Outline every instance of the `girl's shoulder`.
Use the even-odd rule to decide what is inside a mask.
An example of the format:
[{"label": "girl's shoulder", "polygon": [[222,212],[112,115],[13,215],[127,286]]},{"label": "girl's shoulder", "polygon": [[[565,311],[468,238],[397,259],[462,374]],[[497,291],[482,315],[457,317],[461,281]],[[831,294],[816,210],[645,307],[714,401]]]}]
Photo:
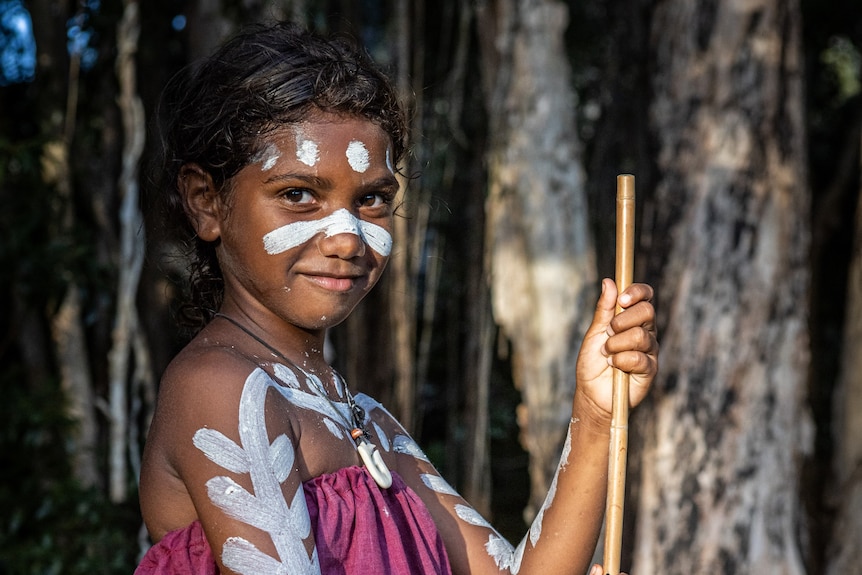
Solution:
[{"label": "girl's shoulder", "polygon": [[152,430],[158,436],[190,437],[201,428],[217,429],[232,435],[236,433],[239,404],[247,381],[252,374],[262,371],[254,360],[230,345],[198,337],[187,345],[170,363],[163,374],[159,388]]},{"label": "girl's shoulder", "polygon": [[175,395],[177,400],[184,396],[207,395],[219,395],[238,398],[241,393],[246,378],[258,368],[258,364],[252,359],[237,350],[234,346],[216,341],[211,341],[204,338],[196,338],[185,347],[170,363],[164,373],[160,385],[160,393]]}]

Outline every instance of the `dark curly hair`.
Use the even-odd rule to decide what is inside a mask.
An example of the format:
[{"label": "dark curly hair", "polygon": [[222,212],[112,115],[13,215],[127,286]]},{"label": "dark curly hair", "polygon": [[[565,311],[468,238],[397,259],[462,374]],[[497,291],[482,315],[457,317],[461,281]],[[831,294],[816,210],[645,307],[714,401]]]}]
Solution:
[{"label": "dark curly hair", "polygon": [[165,222],[175,239],[187,247],[190,258],[190,294],[181,311],[181,322],[188,327],[201,328],[219,307],[223,296],[223,280],[213,244],[199,239],[186,213],[176,181],[183,165],[193,162],[209,173],[220,194],[229,194],[231,178],[261,153],[263,135],[285,124],[301,122],[316,112],[332,112],[363,117],[379,125],[391,138],[394,160],[399,162],[405,153],[406,120],[393,85],[357,44],[346,37],[326,38],[293,24],[279,23],[249,26],[229,40],[209,58],[177,75],[163,91],[160,112],[168,117],[161,123],[163,167],[160,191],[166,213]]}]

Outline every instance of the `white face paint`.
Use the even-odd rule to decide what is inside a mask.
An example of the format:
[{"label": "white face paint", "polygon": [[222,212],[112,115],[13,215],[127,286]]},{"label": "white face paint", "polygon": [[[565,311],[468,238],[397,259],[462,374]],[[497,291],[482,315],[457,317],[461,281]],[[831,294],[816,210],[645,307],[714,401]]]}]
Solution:
[{"label": "white face paint", "polygon": [[313,167],[319,161],[319,148],[316,142],[304,138],[301,133],[297,133],[296,142],[296,156],[298,160],[308,166]]},{"label": "white face paint", "polygon": [[346,209],[342,208],[319,220],[300,221],[285,225],[264,235],[263,240],[264,248],[271,256],[281,253],[305,243],[319,233],[323,233],[328,237],[343,233],[349,233],[359,236],[372,249],[383,256],[389,256],[392,246],[392,237],[385,229],[375,224],[358,219]]},{"label": "white face paint", "polygon": [[395,170],[392,162],[391,151],[391,147],[387,147],[386,154],[386,163],[387,167],[391,173],[395,174]]},{"label": "white face paint", "polygon": [[261,163],[261,171],[268,171],[274,167],[281,154],[281,152],[275,144],[268,143],[265,148],[252,159],[252,163]]},{"label": "white face paint", "polygon": [[349,143],[346,152],[346,156],[351,167],[358,173],[364,173],[370,165],[370,157],[367,149],[363,142],[355,140]]}]

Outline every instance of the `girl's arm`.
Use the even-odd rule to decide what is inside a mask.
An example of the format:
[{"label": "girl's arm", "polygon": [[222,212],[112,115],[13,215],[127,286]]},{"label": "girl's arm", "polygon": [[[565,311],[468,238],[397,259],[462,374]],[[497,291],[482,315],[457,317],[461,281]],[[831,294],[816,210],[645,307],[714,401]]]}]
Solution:
[{"label": "girl's arm", "polygon": [[626,310],[618,316],[614,316],[617,294],[613,281],[605,280],[592,325],[588,331],[580,352],[577,371],[578,383],[573,403],[572,416],[559,466],[544,504],[524,539],[514,549],[462,498],[440,476],[424,456],[398,455],[397,467],[404,480],[426,503],[444,540],[454,574],[538,573],[581,574],[586,572],[595,549],[603,518],[606,491],[612,392],[612,365],[630,372],[630,398],[633,406],[641,402],[657,370],[657,346],[654,328],[654,311],[650,301],[653,289],[640,283],[630,286],[620,303]]},{"label": "girl's arm", "polygon": [[[193,505],[193,510],[203,527],[221,573],[250,575],[283,571],[294,573],[320,573],[296,455],[296,441],[289,421],[274,425],[271,438],[266,426],[267,397],[272,398],[275,384],[266,372],[220,349],[191,353],[170,370],[163,381],[158,414],[148,441],[155,442],[154,452],[161,452],[166,464],[172,467],[184,486]],[[159,505],[158,486],[148,485],[150,504],[142,497],[144,507]]]}]

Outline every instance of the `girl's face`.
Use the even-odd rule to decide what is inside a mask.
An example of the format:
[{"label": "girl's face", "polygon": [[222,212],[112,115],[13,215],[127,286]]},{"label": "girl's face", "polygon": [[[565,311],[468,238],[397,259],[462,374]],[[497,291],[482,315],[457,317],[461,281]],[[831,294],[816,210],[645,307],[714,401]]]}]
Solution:
[{"label": "girl's face", "polygon": [[323,114],[311,121],[285,126],[265,135],[259,154],[231,180],[228,197],[220,211],[217,253],[225,282],[225,306],[235,306],[252,315],[273,314],[283,321],[307,331],[321,330],[340,323],[377,282],[387,262],[391,244],[393,204],[399,186],[390,158],[391,148],[389,136],[374,123],[360,118]]}]

